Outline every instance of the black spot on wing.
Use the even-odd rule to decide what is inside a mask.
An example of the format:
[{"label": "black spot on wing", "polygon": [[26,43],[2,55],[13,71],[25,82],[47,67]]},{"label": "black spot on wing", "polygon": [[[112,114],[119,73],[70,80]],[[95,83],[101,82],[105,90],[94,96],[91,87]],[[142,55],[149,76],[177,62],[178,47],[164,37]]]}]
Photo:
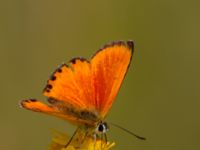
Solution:
[{"label": "black spot on wing", "polygon": [[61,73],[62,72],[62,68],[65,67],[69,67],[64,63],[60,65],[53,73],[53,75],[57,72]]},{"label": "black spot on wing", "polygon": [[35,99],[29,99],[29,101],[33,102],[37,102],[37,100]]},{"label": "black spot on wing", "polygon": [[54,75],[53,74],[50,78],[50,80],[55,81],[56,80],[56,76]]},{"label": "black spot on wing", "polygon": [[46,86],[48,89],[52,89],[54,87],[50,84],[46,84],[48,85]]},{"label": "black spot on wing", "polygon": [[55,74],[55,73],[59,72],[57,73],[62,73],[62,71],[63,67],[67,67],[68,69],[68,65],[64,63],[62,64],[54,71],[50,77],[50,81],[51,79],[54,80],[56,79]]},{"label": "black spot on wing", "polygon": [[58,73],[56,72],[61,73],[62,73],[62,69],[63,67],[67,67],[68,69],[68,65],[64,63],[62,64],[54,71],[50,77],[50,79],[48,80],[55,81],[56,79],[55,73]]},{"label": "black spot on wing", "polygon": [[44,91],[49,92],[50,92],[53,87],[51,84],[47,84],[45,88],[44,87]]},{"label": "black spot on wing", "polygon": [[49,89],[44,89],[44,92],[45,90],[48,94],[50,91]]},{"label": "black spot on wing", "polygon": [[86,59],[82,57],[76,57],[72,59],[68,62],[74,64],[75,64],[77,60],[81,60],[79,61],[84,62],[85,61],[89,63],[90,62]]},{"label": "black spot on wing", "polygon": [[53,98],[48,98],[47,100],[50,104],[54,104],[58,102],[58,101]]}]

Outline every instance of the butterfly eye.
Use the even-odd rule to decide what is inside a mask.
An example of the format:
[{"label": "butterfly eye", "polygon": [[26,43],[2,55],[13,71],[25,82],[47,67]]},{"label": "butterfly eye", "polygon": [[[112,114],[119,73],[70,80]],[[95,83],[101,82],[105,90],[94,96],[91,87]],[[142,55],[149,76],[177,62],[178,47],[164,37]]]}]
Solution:
[{"label": "butterfly eye", "polygon": [[101,122],[98,126],[97,128],[98,132],[104,133],[108,131],[108,126],[106,122]]}]

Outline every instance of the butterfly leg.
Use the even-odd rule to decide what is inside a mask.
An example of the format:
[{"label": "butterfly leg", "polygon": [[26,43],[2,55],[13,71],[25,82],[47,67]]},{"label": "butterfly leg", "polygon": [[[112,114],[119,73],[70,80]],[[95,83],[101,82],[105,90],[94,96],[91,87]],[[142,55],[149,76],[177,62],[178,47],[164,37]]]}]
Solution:
[{"label": "butterfly leg", "polygon": [[85,140],[87,140],[87,137],[89,132],[87,130],[84,134],[83,138],[81,140],[80,145],[80,149],[83,145]]},{"label": "butterfly leg", "polygon": [[96,145],[97,135],[98,134],[94,133],[94,146],[93,150],[95,150]]},{"label": "butterfly leg", "polygon": [[79,129],[78,127],[76,130],[77,131],[75,131],[70,139],[64,147],[67,148],[70,144],[77,133]]},{"label": "butterfly leg", "polygon": [[103,133],[105,142],[103,149],[104,149],[104,148],[107,144],[107,137],[106,133]]},{"label": "butterfly leg", "polygon": [[[106,133],[101,133],[101,150],[105,150],[104,149],[107,143],[107,137]],[[106,143],[103,142],[104,140],[105,142]]]}]

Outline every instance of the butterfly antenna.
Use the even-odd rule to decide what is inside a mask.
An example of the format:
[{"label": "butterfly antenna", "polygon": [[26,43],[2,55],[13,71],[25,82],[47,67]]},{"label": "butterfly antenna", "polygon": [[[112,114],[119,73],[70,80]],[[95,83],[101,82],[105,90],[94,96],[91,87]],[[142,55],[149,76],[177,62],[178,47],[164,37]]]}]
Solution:
[{"label": "butterfly antenna", "polygon": [[146,138],[144,137],[140,137],[142,136],[137,135],[134,133],[116,124],[112,123],[109,123],[112,125],[130,134],[141,140],[146,140]]}]

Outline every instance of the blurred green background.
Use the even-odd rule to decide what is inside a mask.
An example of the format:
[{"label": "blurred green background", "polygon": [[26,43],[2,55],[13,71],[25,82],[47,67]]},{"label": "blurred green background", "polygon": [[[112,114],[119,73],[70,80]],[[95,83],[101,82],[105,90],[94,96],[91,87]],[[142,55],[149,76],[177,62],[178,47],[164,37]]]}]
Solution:
[{"label": "blurred green background", "polygon": [[1,0],[0,5],[0,62],[1,74],[0,81],[1,85],[0,134],[0,145],[2,150],[45,150],[52,139],[50,129],[55,129],[59,131],[65,132],[71,135],[75,129],[75,127],[62,120],[35,113],[19,108],[18,103],[21,99],[32,98],[46,99],[42,94],[46,81],[59,64],[67,61],[76,56],[82,56],[88,58],[97,50],[105,44],[114,40],[124,40],[133,39],[135,42],[135,54],[130,68],[116,101],[113,106],[109,114],[107,120],[118,124],[140,135],[147,137],[147,141],[141,141],[112,126],[108,134],[109,138],[117,143],[116,150],[128,149],[141,150],[200,150],[200,96],[199,92],[200,86],[200,46],[199,42],[200,36],[200,2],[193,0],[188,1],[184,0],[109,0],[102,0],[98,1],[90,0],[79,1],[65,0]]}]

